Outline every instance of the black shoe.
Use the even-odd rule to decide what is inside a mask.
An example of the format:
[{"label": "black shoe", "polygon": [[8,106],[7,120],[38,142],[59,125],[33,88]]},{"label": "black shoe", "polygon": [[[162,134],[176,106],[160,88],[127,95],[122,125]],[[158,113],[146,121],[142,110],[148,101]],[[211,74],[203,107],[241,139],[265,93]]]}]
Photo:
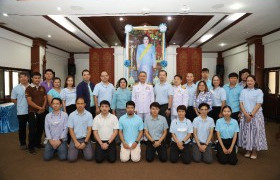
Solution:
[{"label": "black shoe", "polygon": [[32,149],[29,149],[29,153],[33,155],[37,154],[36,153],[35,149],[34,148],[30,148]]},{"label": "black shoe", "polygon": [[40,144],[36,145],[35,147],[39,149],[44,148],[44,145]]}]

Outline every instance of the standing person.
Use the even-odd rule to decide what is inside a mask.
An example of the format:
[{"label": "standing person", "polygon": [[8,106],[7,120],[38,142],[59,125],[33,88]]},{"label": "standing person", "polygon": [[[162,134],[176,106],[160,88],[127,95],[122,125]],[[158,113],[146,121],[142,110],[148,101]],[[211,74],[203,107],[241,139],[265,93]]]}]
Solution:
[{"label": "standing person", "polygon": [[160,115],[159,116],[160,106],[158,102],[152,102],[150,106],[151,113],[146,119],[144,123],[144,133],[148,140],[146,144],[146,159],[148,162],[152,162],[154,160],[156,152],[158,153],[159,160],[162,162],[166,162],[167,160],[167,148],[165,142],[166,134],[167,136],[168,125],[165,117],[164,117]]},{"label": "standing person", "polygon": [[97,84],[96,85],[93,93],[94,97],[94,101],[96,106],[96,114],[99,114],[100,112],[100,107],[99,109],[100,103],[101,101],[106,100],[111,104],[112,102],[113,94],[115,90],[113,85],[107,80],[109,80],[109,76],[107,72],[103,71],[100,76],[101,82]]},{"label": "standing person", "polygon": [[130,159],[130,157],[133,162],[139,162],[141,159],[141,149],[140,144],[139,142],[143,135],[143,122],[141,118],[137,115],[134,113],[135,109],[135,103],[132,101],[128,101],[126,104],[126,114],[122,116],[119,120],[119,134],[122,144],[121,143],[120,158],[121,162],[126,162]]},{"label": "standing person", "polygon": [[215,126],[214,121],[213,119],[207,116],[210,107],[209,104],[205,103],[201,103],[198,108],[199,110],[200,115],[194,119],[193,124],[193,136],[194,134],[193,143],[194,141],[193,148],[193,158],[195,162],[199,162],[203,159],[204,162],[208,164],[212,163],[213,159],[212,154],[211,144],[211,140],[213,135],[213,130]]},{"label": "standing person", "polygon": [[193,106],[193,102],[195,94],[197,87],[194,83],[194,77],[193,73],[187,73],[186,76],[187,83],[185,85],[186,89],[187,87],[189,97],[188,100],[188,105],[186,114],[186,118],[192,121],[193,121],[193,119],[197,116]]},{"label": "standing person", "polygon": [[199,116],[199,108],[198,108],[201,103],[207,103],[209,106],[209,111],[211,111],[212,110],[213,98],[211,93],[210,93],[206,84],[205,81],[200,81],[198,84],[194,98],[193,103],[194,109],[196,113],[197,116]]},{"label": "standing person", "polygon": [[[19,74],[19,78],[20,84],[19,84],[15,87],[13,89],[11,93],[11,101],[16,104],[17,108],[17,114],[19,126],[19,133],[18,131],[20,145],[20,149],[24,150],[27,148],[26,143],[26,127],[27,123],[31,124],[30,123],[28,112],[28,104],[25,95],[25,91],[26,89],[29,85],[28,78],[28,74],[25,72],[20,72]],[[29,135],[28,139],[30,144],[30,125],[29,128]]]},{"label": "standing person", "polygon": [[32,73],[32,82],[26,89],[25,93],[28,105],[29,119],[30,119],[29,128],[29,151],[32,155],[36,153],[35,148],[41,148],[45,147],[41,144],[41,139],[43,134],[45,117],[46,115],[46,106],[47,102],[46,91],[44,87],[39,85],[41,80],[41,75],[39,72],[36,72]]},{"label": "standing person", "polygon": [[114,92],[112,102],[112,110],[113,114],[117,116],[118,119],[123,115],[126,113],[126,103],[131,100],[132,97],[131,92],[127,87],[127,80],[124,78],[120,78],[117,84],[118,89]]},{"label": "standing person", "polygon": [[40,86],[42,86],[46,89],[45,90],[47,94],[53,87],[53,83],[54,71],[51,69],[46,69],[44,73],[45,80],[40,83]]},{"label": "standing person", "polygon": [[137,64],[137,68],[138,72],[144,71],[145,72],[146,72],[147,77],[145,82],[151,84],[153,83],[153,68],[156,68],[156,51],[154,45],[150,44],[150,38],[148,35],[144,35],[143,38],[143,44],[142,44],[137,47],[136,58]]},{"label": "standing person", "polygon": [[217,120],[222,117],[222,109],[226,104],[226,92],[222,86],[221,88],[221,80],[219,76],[218,75],[214,75],[212,79],[212,84],[213,88],[209,91],[212,93],[213,100],[212,107],[212,111],[210,111],[209,116],[213,118],[214,122],[216,123]]},{"label": "standing person", "polygon": [[188,97],[189,99],[188,91],[185,86],[183,86],[181,85],[182,81],[182,76],[178,75],[175,75],[174,78],[174,84],[173,89],[174,93],[173,98],[173,102],[171,110],[171,121],[175,119],[177,119],[178,114],[177,113],[177,107],[180,105],[186,105],[184,106],[188,107]]},{"label": "standing person", "polygon": [[116,161],[117,155],[116,144],[115,139],[118,133],[119,125],[117,117],[109,112],[110,108],[110,104],[108,101],[104,100],[100,102],[100,107],[101,113],[94,118],[93,123],[92,129],[97,143],[96,142],[95,156],[96,162],[99,163],[103,162],[105,158],[110,162],[112,163]]},{"label": "standing person", "polygon": [[76,94],[76,91],[75,84],[73,76],[67,76],[66,80],[65,81],[64,89],[62,89],[61,96],[61,98],[63,102],[63,108],[64,112],[66,112],[69,116],[73,111],[77,110],[76,109],[75,101],[77,96]]},{"label": "standing person", "polygon": [[207,85],[208,89],[211,89],[212,87],[212,83],[210,79],[209,78],[209,69],[207,68],[203,68],[202,70],[201,77],[202,75],[202,79],[201,80],[196,82],[197,87],[200,81],[204,81]]},{"label": "standing person", "polygon": [[251,71],[249,69],[245,68],[241,70],[240,73],[241,77],[241,81],[239,82],[239,86],[244,88],[246,85],[246,81],[247,77],[251,74]]},{"label": "standing person", "polygon": [[262,90],[257,87],[255,75],[248,75],[245,88],[241,91],[240,100],[240,105],[242,114],[240,120],[240,132],[239,136],[238,145],[243,148],[248,152],[243,156],[253,159],[257,159],[257,151],[264,150],[268,150],[265,131],[264,122],[264,118],[262,110],[263,94]]},{"label": "standing person", "polygon": [[154,95],[153,86],[146,83],[147,76],[146,72],[142,71],[138,74],[139,83],[134,86],[133,85],[132,96],[132,101],[135,102],[136,108],[135,106],[135,110],[138,116],[140,116],[145,123],[145,121],[146,117],[150,114],[150,110],[149,108],[151,103],[154,102]]},{"label": "standing person", "polygon": [[88,161],[92,160],[93,156],[93,152],[92,145],[90,141],[91,132],[93,120],[91,113],[86,110],[85,107],[86,106],[84,98],[80,97],[78,97],[76,101],[76,108],[78,109],[71,113],[68,119],[68,126],[71,137],[71,140],[68,151],[68,157],[67,159],[71,162],[73,162],[77,160],[79,151],[83,151],[84,159]]},{"label": "standing person", "polygon": [[53,88],[47,93],[47,97],[49,108],[49,112],[52,112],[53,110],[51,106],[51,102],[53,98],[60,98],[61,100],[61,79],[59,77],[55,77],[53,81]]},{"label": "standing person", "polygon": [[181,155],[182,160],[184,164],[189,164],[191,161],[191,143],[190,145],[191,140],[190,139],[193,132],[193,127],[191,121],[185,118],[186,113],[187,109],[184,105],[179,105],[177,108],[178,115],[177,119],[173,120],[171,123],[170,131],[172,134],[172,141],[170,149],[170,160],[173,164],[179,160],[179,156]]},{"label": "standing person", "polygon": [[66,113],[61,110],[62,106],[62,100],[58,98],[53,98],[51,102],[51,104],[53,111],[51,112],[46,115],[45,124],[45,128],[46,138],[48,141],[45,147],[44,156],[44,160],[48,161],[52,159],[54,155],[55,152],[57,152],[59,159],[63,161],[67,159],[67,136],[68,130],[67,126],[68,116]]},{"label": "standing person", "polygon": [[237,84],[238,80],[238,74],[234,72],[228,75],[229,80],[229,84],[224,85],[224,88],[226,92],[226,98],[227,96],[226,103],[226,104],[230,106],[232,109],[232,113],[231,117],[234,119],[239,120],[240,106],[239,100],[240,94],[243,88],[241,87]]},{"label": "standing person", "polygon": [[234,119],[231,118],[231,115],[232,111],[230,107],[231,106],[224,106],[222,109],[223,118],[218,119],[216,124],[216,128],[215,128],[217,136],[219,142],[217,146],[217,155],[218,161],[223,164],[224,164],[228,163],[232,165],[236,165],[237,161],[238,161],[236,153],[235,148],[234,149],[237,139],[237,135],[239,131],[239,129],[238,122]]},{"label": "standing person", "polygon": [[94,88],[94,84],[91,82],[90,81],[91,76],[89,70],[85,69],[82,72],[83,81],[78,84],[76,90],[76,96],[77,98],[81,97],[84,99],[85,103],[85,109],[91,113],[94,119],[96,113],[95,112],[96,109],[95,106],[93,94]]},{"label": "standing person", "polygon": [[[167,119],[168,126],[170,126],[171,120],[171,109],[173,101],[173,97],[174,93],[173,89],[170,83],[167,82],[167,73],[165,70],[161,70],[160,69],[159,74],[160,83],[155,85],[154,91],[155,97],[155,101],[159,103],[160,105],[160,112],[159,114],[163,116]],[[171,135],[169,132],[166,139],[167,144],[170,144],[171,140]]]}]

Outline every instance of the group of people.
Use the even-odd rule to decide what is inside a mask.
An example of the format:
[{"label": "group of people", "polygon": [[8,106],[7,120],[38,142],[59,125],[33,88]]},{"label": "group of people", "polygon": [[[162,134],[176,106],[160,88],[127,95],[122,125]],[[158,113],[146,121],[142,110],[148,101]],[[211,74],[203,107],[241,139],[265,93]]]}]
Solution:
[{"label": "group of people", "polygon": [[[181,159],[186,165],[192,161],[209,163],[213,161],[212,148],[214,144],[218,161],[224,164],[228,163],[233,165],[237,164],[236,145],[246,150],[245,157],[257,160],[257,151],[267,150],[267,144],[262,109],[263,93],[257,86],[255,78],[248,69],[243,69],[241,77],[242,81],[238,84],[238,74],[233,72],[228,75],[229,83],[221,87],[221,78],[217,75],[213,76],[212,81],[208,79],[209,73],[208,68],[202,68],[202,79],[195,84],[193,73],[186,73],[187,84],[182,85],[182,76],[176,74],[172,84],[167,82],[167,73],[164,69],[159,72],[160,83],[154,86],[146,83],[147,75],[146,71],[141,71],[138,76],[139,82],[129,90],[126,78],[121,78],[115,87],[109,81],[109,76],[107,72],[102,72],[100,76],[101,82],[95,85],[90,80],[91,76],[89,71],[85,69],[82,73],[83,81],[76,86],[72,75],[66,78],[64,88],[61,88],[61,78],[53,77],[54,73],[51,69],[47,69],[44,74],[45,80],[41,82],[41,73],[33,72],[31,77],[32,83],[28,83],[29,76],[23,72],[18,75],[20,83],[12,91],[11,98],[13,102],[17,104],[17,113],[19,121],[19,140],[21,149],[28,149],[31,154],[36,154],[36,149],[44,148],[44,160],[51,160],[56,152],[60,160],[66,160],[73,162],[77,160],[79,152],[83,152],[84,159],[91,160],[95,157],[96,162],[100,163],[104,161],[115,162],[117,158],[117,145],[120,144],[120,159],[122,163],[131,160],[137,163],[141,158],[141,141],[146,143],[146,160],[151,163],[157,155],[162,163],[168,160],[168,150],[169,146],[169,160],[174,163]],[[26,128],[27,122],[29,126],[28,147],[26,143]],[[44,138],[46,143],[41,143]]]}]

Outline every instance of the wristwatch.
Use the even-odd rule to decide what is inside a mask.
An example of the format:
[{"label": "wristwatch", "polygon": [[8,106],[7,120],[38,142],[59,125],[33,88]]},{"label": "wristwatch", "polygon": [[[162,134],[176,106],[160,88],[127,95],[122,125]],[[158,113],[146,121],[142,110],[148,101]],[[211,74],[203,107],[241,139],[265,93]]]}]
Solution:
[{"label": "wristwatch", "polygon": [[183,139],[182,143],[185,144],[184,140]]},{"label": "wristwatch", "polygon": [[172,109],[170,108],[166,109],[170,111]]},{"label": "wristwatch", "polygon": [[155,144],[155,141],[152,141],[152,144]]},{"label": "wristwatch", "polygon": [[110,145],[109,141],[105,142],[109,145]]},{"label": "wristwatch", "polygon": [[136,140],[135,143],[139,144],[138,143],[140,142]]},{"label": "wristwatch", "polygon": [[89,143],[85,141],[84,142],[86,146],[87,144]]}]

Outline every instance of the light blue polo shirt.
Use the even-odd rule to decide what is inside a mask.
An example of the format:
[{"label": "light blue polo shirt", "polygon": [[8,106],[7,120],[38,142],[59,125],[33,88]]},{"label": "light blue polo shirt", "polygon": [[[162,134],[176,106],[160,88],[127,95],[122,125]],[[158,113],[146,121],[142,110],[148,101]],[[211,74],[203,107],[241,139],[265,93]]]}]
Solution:
[{"label": "light blue polo shirt", "polygon": [[197,87],[197,85],[193,83],[190,87],[186,82],[185,87],[187,88],[189,96],[188,103],[189,106],[193,106],[193,102]]},{"label": "light blue polo shirt", "polygon": [[234,137],[234,133],[237,132],[239,132],[239,128],[238,123],[236,120],[231,118],[230,123],[226,122],[224,118],[221,118],[217,120],[216,125],[215,131],[220,132],[220,135],[222,139],[230,139]]},{"label": "light blue polo shirt", "polygon": [[86,110],[81,114],[80,115],[76,109],[75,111],[70,114],[68,120],[68,126],[69,128],[73,128],[74,130],[75,135],[77,139],[85,138],[87,134],[87,129],[88,127],[92,127],[93,123],[93,119],[91,113]]},{"label": "light blue polo shirt", "polygon": [[[193,128],[192,124],[190,120],[185,118],[183,121],[180,121],[178,118],[174,120],[171,123],[170,129],[170,133],[174,133],[179,141],[183,141],[186,136],[190,133],[193,133]],[[190,142],[190,138],[184,143],[186,144]],[[172,141],[174,141],[175,142],[173,138],[172,137]]]},{"label": "light blue polo shirt", "polygon": [[107,85],[102,82],[101,82],[97,84],[96,85],[94,89],[93,94],[93,95],[98,97],[98,106],[100,106],[100,102],[104,100],[107,100],[110,104],[111,106],[113,95],[113,94],[115,90],[114,86],[111,83],[107,84]]},{"label": "light blue polo shirt", "polygon": [[[197,129],[197,134],[199,141],[199,142],[203,143],[207,143],[206,142],[210,133],[210,129],[215,127],[214,120],[210,117],[207,116],[206,120],[202,120],[201,116],[196,117],[193,121],[193,128]],[[196,143],[195,140],[195,138],[193,138],[193,142]]]},{"label": "light blue polo shirt", "polygon": [[[261,89],[257,89],[253,88],[253,89],[246,88],[241,91],[240,100],[240,102],[242,102],[247,113],[251,113],[256,105],[257,104],[262,104],[263,102],[263,93]],[[262,108],[261,106],[259,110],[262,110]]]},{"label": "light blue polo shirt", "polygon": [[[212,83],[212,82],[209,78],[206,82],[208,90],[212,89],[213,88]],[[200,80],[196,82],[196,86],[198,86],[198,84],[200,81],[204,81],[205,80]]]},{"label": "light blue polo shirt", "polygon": [[134,113],[133,117],[129,117],[126,113],[125,115],[121,116],[119,120],[119,129],[123,131],[123,134],[125,142],[129,145],[132,145],[136,140],[139,134],[139,131],[143,130],[144,126],[142,119],[137,115],[135,114]]},{"label": "light blue polo shirt", "polygon": [[16,99],[17,101],[17,115],[24,115],[28,114],[28,105],[25,94],[25,87],[21,84],[19,84],[15,87],[14,87],[11,93],[11,99]]},{"label": "light blue polo shirt", "polygon": [[218,87],[214,89],[213,88],[209,91],[212,93],[213,101],[212,107],[213,106],[220,106],[222,105],[222,101],[226,101],[226,93],[225,89],[221,87]]},{"label": "light blue polo shirt", "polygon": [[226,101],[227,105],[229,105],[232,109],[232,111],[233,113],[241,111],[240,110],[240,104],[239,100],[240,94],[243,88],[241,87],[237,84],[236,85],[236,86],[232,88],[228,85],[230,84],[225,84],[223,88],[225,89],[226,93],[227,100]]},{"label": "light blue polo shirt", "polygon": [[169,104],[168,103],[169,96],[173,96],[174,95],[174,91],[173,88],[170,83],[166,82],[162,84],[160,83],[156,84],[154,88],[155,100],[157,102],[161,105],[165,104]]}]

